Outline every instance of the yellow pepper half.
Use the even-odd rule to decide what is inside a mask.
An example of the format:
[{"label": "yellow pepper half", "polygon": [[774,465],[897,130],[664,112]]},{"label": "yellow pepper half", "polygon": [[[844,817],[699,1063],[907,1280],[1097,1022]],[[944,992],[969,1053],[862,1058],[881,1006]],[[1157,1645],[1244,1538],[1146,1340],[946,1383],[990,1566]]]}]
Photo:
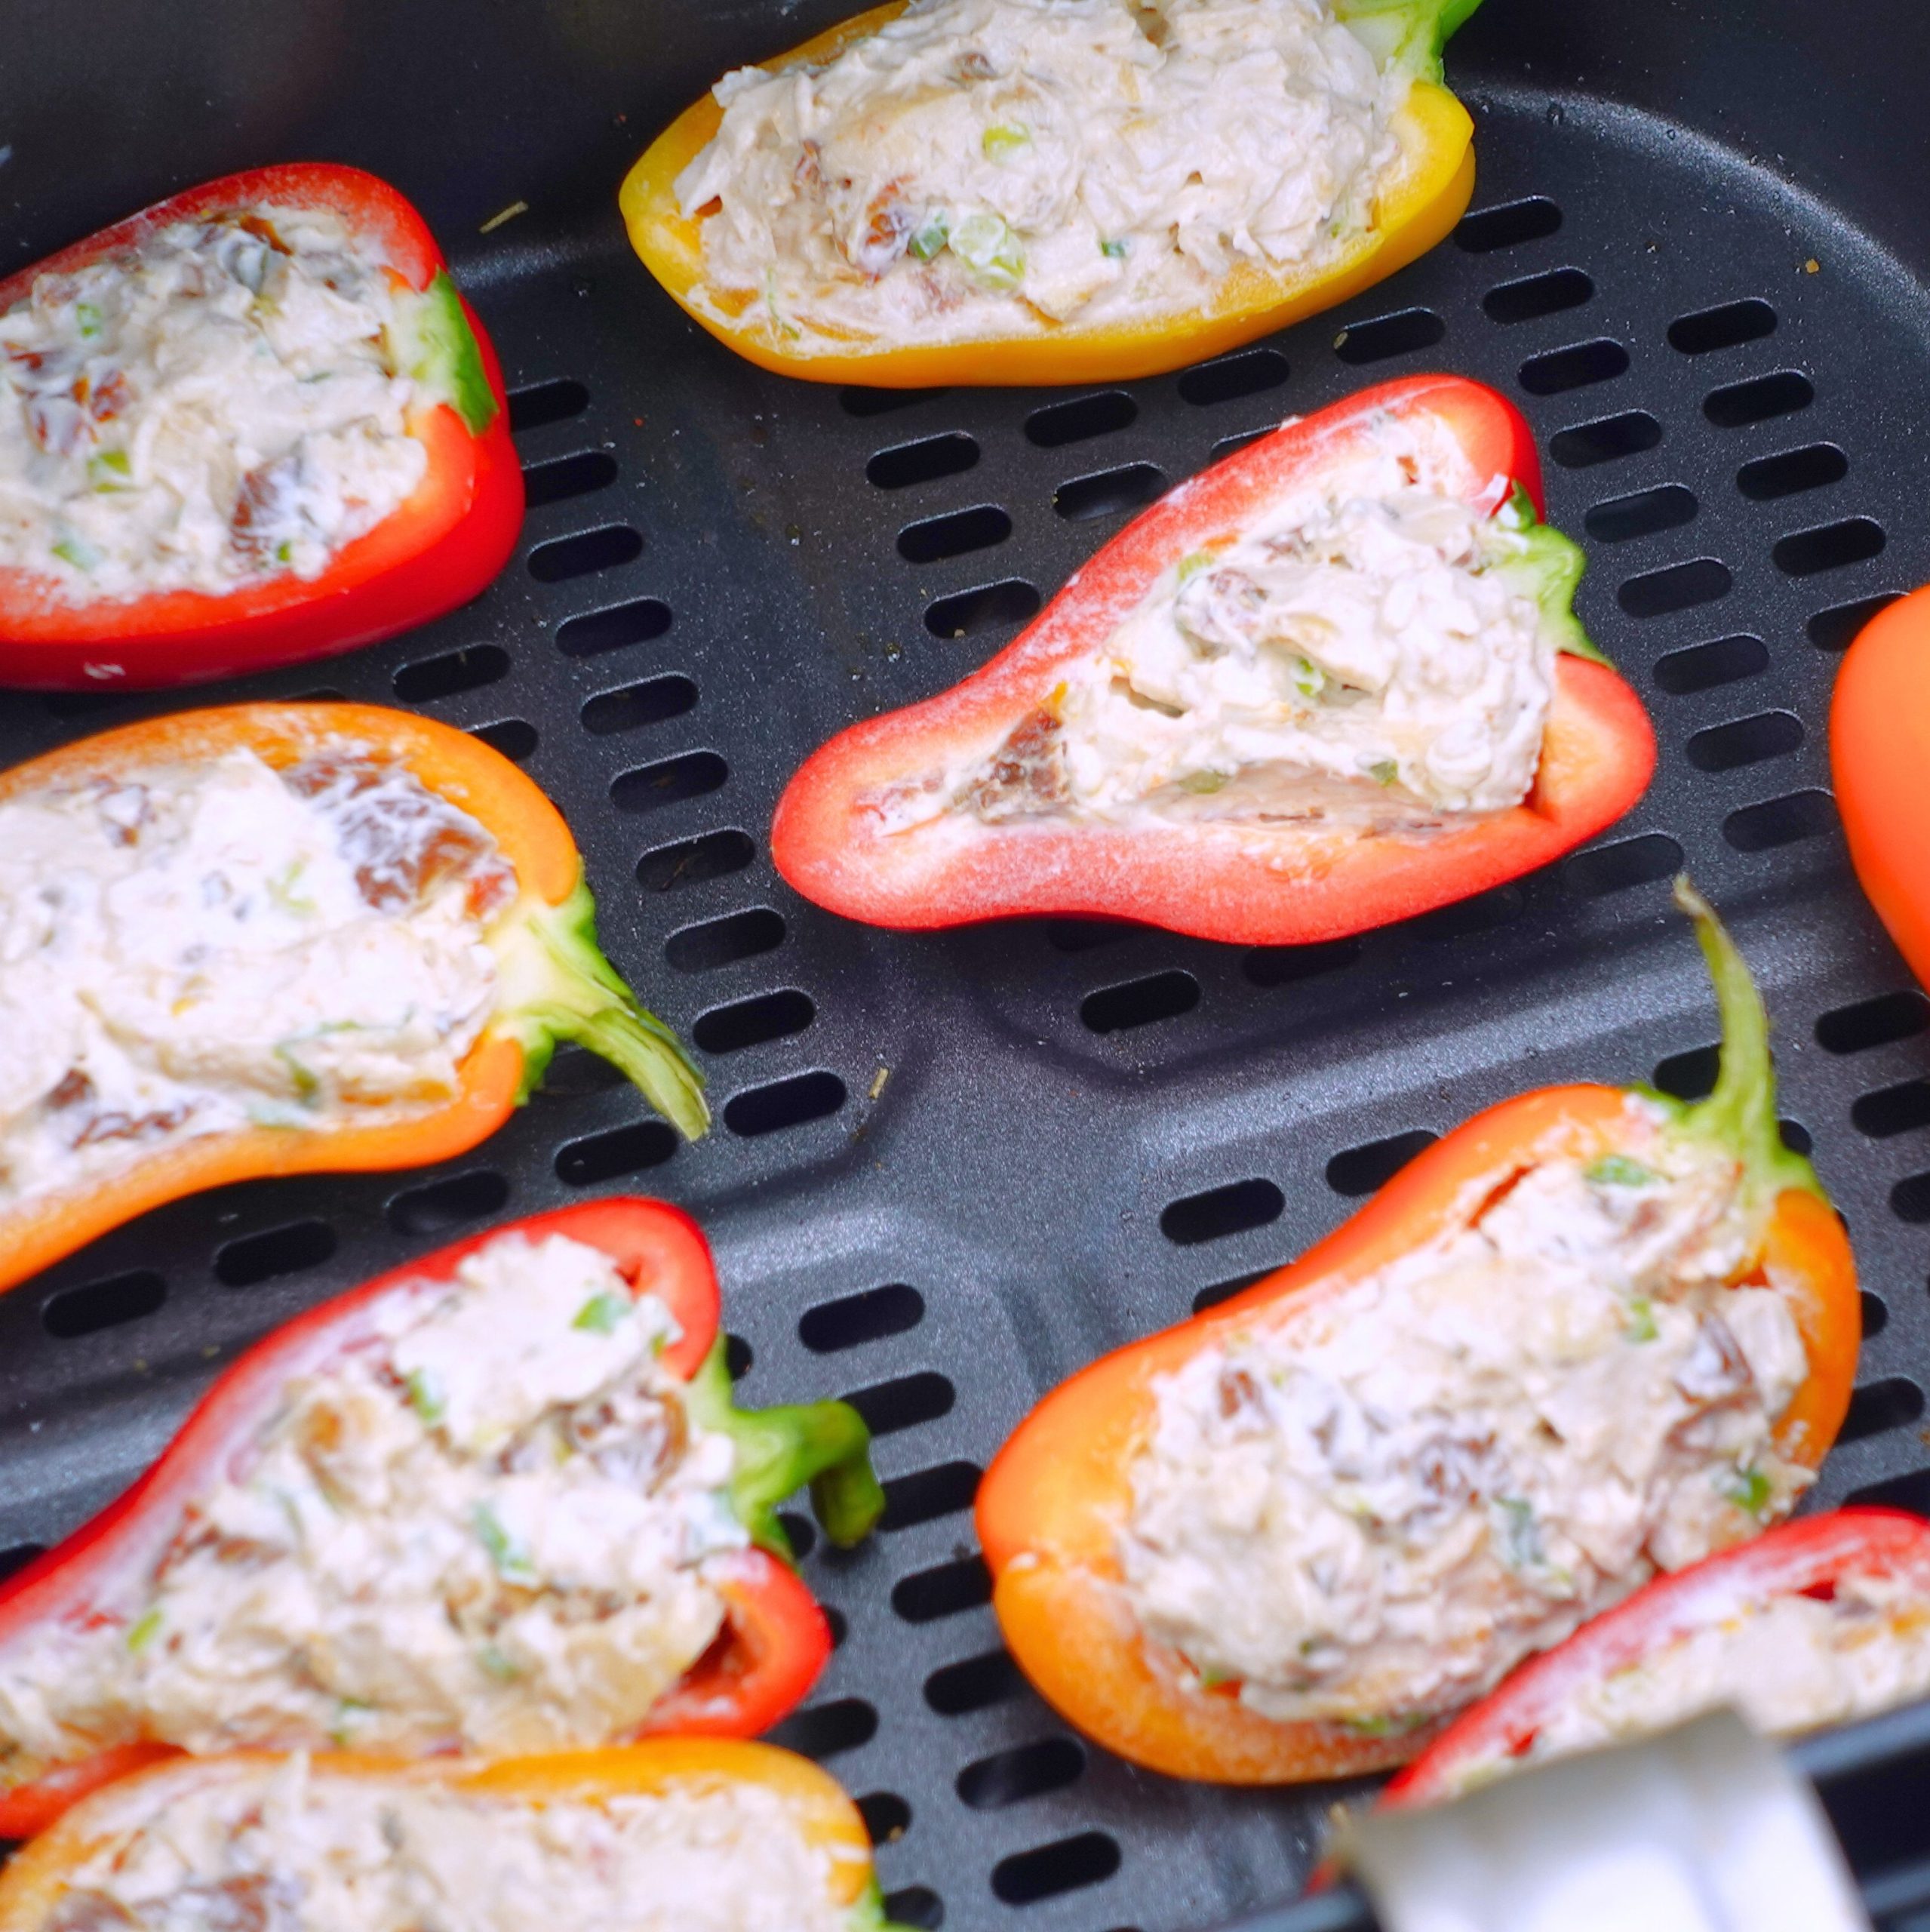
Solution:
[{"label": "yellow pepper half", "polygon": [[[1440,46],[1480,0],[1336,0],[1335,11],[1375,51],[1384,71],[1400,68],[1415,76],[1408,100],[1391,128],[1400,153],[1380,186],[1372,220],[1341,255],[1313,269],[1287,266],[1271,274],[1243,261],[1225,278],[1209,307],[1132,321],[1052,325],[1025,336],[873,347],[856,338],[776,334],[762,305],[745,295],[733,314],[718,315],[694,300],[703,279],[701,223],[681,214],[673,188],[679,175],[718,132],[722,110],[708,93],[679,115],[632,166],[619,191],[619,205],[634,248],[658,281],[699,325],[749,361],[775,372],[813,380],[903,388],[951,385],[1068,384],[1134,379],[1171,370],[1236,347],[1343,302],[1416,259],[1448,235],[1468,205],[1475,180],[1471,117],[1441,82]],[[769,66],[825,65],[903,11],[905,0],[890,0],[806,42]]]}]

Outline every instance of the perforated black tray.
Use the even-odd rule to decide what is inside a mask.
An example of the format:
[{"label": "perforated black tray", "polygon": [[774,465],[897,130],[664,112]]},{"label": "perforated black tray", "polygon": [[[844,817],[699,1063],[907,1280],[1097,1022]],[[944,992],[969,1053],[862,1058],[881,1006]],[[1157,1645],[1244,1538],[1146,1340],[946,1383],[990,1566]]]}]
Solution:
[{"label": "perforated black tray", "polygon": [[[464,1229],[599,1189],[660,1191],[697,1211],[715,1240],[750,1400],[852,1392],[876,1426],[892,1509],[868,1549],[806,1562],[844,1635],[825,1683],[786,1732],[864,1795],[896,1914],[926,1926],[1169,1928],[1215,1920],[1295,1888],[1334,1792],[1226,1793],[1147,1777],[1068,1736],[1000,1652],[967,1509],[977,1472],[1039,1392],[1089,1359],[1292,1257],[1436,1133],[1523,1087],[1575,1077],[1707,1082],[1714,1009],[1664,881],[1684,862],[1735,921],[1775,1014],[1786,1112],[1849,1217],[1870,1294],[1862,1386],[1820,1491],[1930,1506],[1924,1222],[1930,1220],[1930,1013],[1851,883],[1827,786],[1824,706],[1837,653],[1874,603],[1930,576],[1930,460],[1919,425],[1930,355],[1930,224],[1910,204],[1930,164],[1920,100],[1930,35],[1905,0],[1841,10],[1641,0],[1591,11],[1492,0],[1456,47],[1456,74],[1480,120],[1477,208],[1451,244],[1342,311],[1200,370],[1099,392],[884,395],[791,385],[745,367],[684,323],[624,247],[611,196],[642,141],[727,65],[778,51],[828,20],[834,0],[691,9],[632,0],[93,2],[84,35],[62,0],[5,0],[0,110],[0,258],[11,266],[194,178],[297,155],[355,160],[394,178],[436,222],[506,360],[533,507],[516,561],[472,609],[387,648],[204,696],[340,694],[410,705],[474,730],[521,761],[563,806],[586,853],[612,955],[702,1053],[720,1116],[709,1140],[685,1149],[593,1064],[564,1055],[545,1093],[496,1140],[444,1171],[229,1189],[151,1215],[0,1302],[0,1545],[44,1544],[113,1494],[153,1453],[220,1362],[287,1315]],[[1551,514],[1589,547],[1584,616],[1652,705],[1663,755],[1649,797],[1596,848],[1515,888],[1360,942],[1298,952],[1221,949],[1142,931],[1032,921],[927,938],[872,934],[802,905],[772,874],[764,835],[783,779],[834,728],[939,688],[988,655],[1130,511],[1238,439],[1379,377],[1440,366],[1484,377],[1524,405],[1547,450]],[[0,698],[0,755],[9,761],[162,702]]]}]

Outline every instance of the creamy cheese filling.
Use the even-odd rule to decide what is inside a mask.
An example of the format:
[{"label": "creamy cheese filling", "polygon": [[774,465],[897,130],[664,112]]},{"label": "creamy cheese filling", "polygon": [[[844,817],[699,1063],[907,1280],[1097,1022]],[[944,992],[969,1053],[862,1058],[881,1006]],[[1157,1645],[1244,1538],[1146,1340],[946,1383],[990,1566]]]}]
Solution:
[{"label": "creamy cheese filling", "polygon": [[1120,824],[1219,822],[1418,833],[1520,804],[1532,789],[1554,694],[1557,651],[1527,577],[1510,573],[1529,542],[1512,509],[1493,511],[1492,479],[1477,478],[1447,437],[1424,426],[1384,421],[1348,463],[1273,503],[1251,528],[1177,561],[1093,654],[1069,667],[1059,688],[994,749],[867,801],[888,832],[942,818],[1000,824],[1068,817]]},{"label": "creamy cheese filling", "polygon": [[34,573],[72,600],[124,599],[178,589],[222,595],[282,575],[313,580],[345,545],[384,520],[414,491],[427,472],[427,450],[406,428],[417,389],[391,345],[397,301],[380,257],[333,213],[265,205],[244,212],[174,222],[94,264],[35,277],[30,294],[0,317],[0,567]]},{"label": "creamy cheese filling", "polygon": [[246,749],[213,760],[150,768],[0,801],[0,1211],[109,1176],[172,1143],[257,1124],[298,1130],[404,1114],[445,1103],[459,1089],[458,1065],[493,1014],[497,976],[483,926],[515,894],[515,878],[484,827],[422,786],[404,767],[364,757],[320,755],[278,772]]},{"label": "creamy cheese filling", "polygon": [[831,1850],[809,1839],[780,1794],[750,1783],[687,1779],[647,1793],[528,1799],[439,1786],[346,1777],[295,1758],[281,1767],[157,1795],[140,1816],[115,1817],[41,1922],[48,1932],[527,1932],[533,1926],[568,1926],[575,1932],[844,1932],[850,1912],[837,1903],[837,1864]]},{"label": "creamy cheese filling", "polygon": [[1772,1429],[1806,1374],[1806,1350],[1776,1286],[1728,1287],[1757,1251],[1736,1164],[1712,1147],[1671,1132],[1659,1108],[1631,1098],[1622,1153],[1588,1165],[1544,1158],[1425,1245],[1315,1304],[1265,1312],[1155,1383],[1155,1415],[1132,1468],[1132,1505],[1117,1540],[1125,1598],[1148,1637],[1181,1655],[1200,1687],[1228,1686],[1252,1709],[1281,1721],[1332,1719],[1377,1735],[1456,1708],[1647,1579],[1740,1539],[1789,1508],[1810,1476],[1777,1451]]},{"label": "creamy cheese filling", "polygon": [[1830,1598],[1788,1595],[1744,1604],[1724,1620],[1678,1637],[1653,1656],[1627,1665],[1603,1680],[1578,1684],[1541,1724],[1527,1760],[1564,1755],[1664,1730],[1721,1705],[1735,1706],[1766,1734],[1790,1735],[1872,1715],[1930,1694],[1930,1605],[1919,1590],[1895,1579],[1852,1576],[1839,1580]]},{"label": "creamy cheese filling", "polygon": [[707,1566],[748,1543],[727,1495],[735,1451],[728,1436],[697,1426],[658,1355],[678,1327],[659,1299],[634,1296],[607,1255],[567,1237],[508,1234],[467,1257],[446,1288],[407,1284],[386,1297],[365,1339],[293,1383],[255,1438],[190,1503],[178,1534],[137,1592],[95,1628],[56,1624],[0,1656],[0,1774],[16,1779],[108,1743],[152,1737],[205,1753],[244,1746],[351,1747],[410,1754],[455,1746],[499,1755],[604,1743],[629,1733],[718,1635],[725,1607]]},{"label": "creamy cheese filling", "polygon": [[701,220],[704,281],[695,299],[720,316],[753,315],[775,340],[895,343],[1040,332],[1066,321],[1125,323],[1209,303],[1233,272],[1314,269],[1355,248],[1374,221],[1377,192],[1399,154],[1391,128],[1408,95],[1405,77],[1385,76],[1325,0],[915,0],[905,12],[822,66],[736,69],[716,86],[721,125],[675,183],[681,212]]}]

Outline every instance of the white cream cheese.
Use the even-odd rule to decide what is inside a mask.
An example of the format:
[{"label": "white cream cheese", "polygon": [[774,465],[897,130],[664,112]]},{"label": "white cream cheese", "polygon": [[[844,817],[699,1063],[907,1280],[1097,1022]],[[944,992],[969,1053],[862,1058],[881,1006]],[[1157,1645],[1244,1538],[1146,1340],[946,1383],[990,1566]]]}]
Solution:
[{"label": "white cream cheese", "polygon": [[838,1867],[833,1851],[808,1839],[782,1795],[755,1783],[690,1777],[647,1793],[532,1799],[427,1783],[350,1777],[297,1758],[272,1771],[254,1769],[124,1803],[43,1921],[45,1932],[523,1932],[552,1924],[579,1932],[844,1932],[850,1915],[837,1902]]},{"label": "white cream cheese", "polygon": [[1775,1287],[1726,1287],[1756,1251],[1734,1161],[1669,1130],[1658,1108],[1630,1099],[1623,1155],[1581,1168],[1566,1158],[1544,1159],[1421,1247],[1311,1306],[1264,1312],[1155,1383],[1156,1412],[1132,1469],[1132,1505],[1117,1540],[1125,1598],[1148,1637],[1181,1656],[1202,1687],[1234,1679],[1247,1706],[1279,1721],[1333,1720],[1378,1734],[1457,1708],[1647,1579],[1741,1538],[1787,1509],[1811,1478],[1777,1451],[1772,1429],[1806,1374],[1806,1355],[1786,1303]]},{"label": "white cream cheese", "polygon": [[1315,269],[1359,244],[1399,149],[1390,128],[1407,97],[1406,77],[1387,75],[1323,0],[916,0],[904,13],[822,66],[737,69],[716,86],[721,125],[675,183],[681,212],[702,222],[704,281],[694,299],[721,317],[756,308],[773,340],[890,344],[1040,333],[1064,322],[1127,324],[1210,303],[1233,272]]},{"label": "white cream cheese", "polygon": [[163,765],[0,801],[0,1211],[115,1173],[169,1143],[257,1124],[300,1129],[396,1116],[447,1103],[459,1088],[458,1066],[494,1010],[496,967],[481,934],[487,918],[514,895],[515,878],[486,830],[396,765],[329,755],[276,772],[252,752],[238,749],[216,760]]},{"label": "white cream cheese", "polygon": [[406,1283],[385,1298],[368,1338],[290,1385],[275,1414],[191,1501],[177,1537],[139,1591],[91,1629],[55,1624],[0,1655],[0,1772],[15,1779],[109,1741],[152,1737],[199,1751],[337,1746],[411,1754],[453,1747],[502,1755],[607,1743],[631,1733],[719,1633],[725,1610],[709,1567],[748,1545],[728,1498],[733,1444],[692,1422],[680,1383],[657,1365],[678,1325],[660,1300],[633,1295],[607,1255],[568,1238],[506,1234],[468,1257],[444,1289]]},{"label": "white cream cheese", "polygon": [[382,260],[332,213],[266,205],[246,212],[174,222],[96,263],[36,277],[29,296],[0,317],[0,565],[50,580],[68,599],[122,599],[180,589],[221,595],[282,575],[317,578],[342,547],[382,522],[415,491],[427,471],[427,450],[406,428],[417,389],[389,346],[397,304]]}]

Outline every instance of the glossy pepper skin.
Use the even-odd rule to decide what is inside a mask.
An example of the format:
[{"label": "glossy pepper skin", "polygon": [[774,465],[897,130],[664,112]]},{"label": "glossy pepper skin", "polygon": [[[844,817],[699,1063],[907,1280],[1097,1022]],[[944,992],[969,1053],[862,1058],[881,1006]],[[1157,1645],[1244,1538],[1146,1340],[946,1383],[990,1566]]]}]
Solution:
[{"label": "glossy pepper skin", "polygon": [[409,370],[442,399],[414,411],[407,426],[429,451],[428,470],[416,491],[383,521],[343,547],[314,580],[287,575],[220,595],[182,589],[134,598],[72,601],[49,579],[0,568],[0,685],[45,689],[167,687],[263,670],[368,645],[446,614],[480,594],[506,563],[521,530],[524,500],[497,358],[486,334],[450,278],[444,257],[420,215],[398,191],[376,177],[349,167],[297,163],[233,174],[167,199],[0,281],[0,313],[26,297],[37,275],[72,270],[133,246],[169,223],[269,203],[334,212],[356,235],[377,242],[389,266],[416,298],[407,314]]},{"label": "glossy pepper skin", "polygon": [[853,725],[807,759],[779,799],[771,836],[774,863],[799,892],[844,916],[887,927],[924,929],[1021,913],[1132,918],[1209,939],[1246,943],[1305,943],[1347,936],[1459,900],[1544,865],[1614,823],[1637,802],[1654,768],[1655,736],[1639,698],[1590,645],[1570,606],[1583,565],[1580,551],[1544,525],[1532,522],[1530,550],[1513,567],[1562,651],[1534,789],[1523,804],[1423,840],[1204,820],[1124,826],[1044,816],[990,826],[953,811],[936,825],[886,833],[869,798],[960,760],[987,758],[1028,718],[1050,714],[1068,669],[1092,654],[1181,560],[1250,527],[1276,501],[1350,459],[1387,419],[1438,424],[1458,441],[1485,489],[1508,478],[1492,513],[1538,519],[1543,498],[1532,434],[1517,410],[1493,391],[1459,377],[1434,375],[1378,386],[1280,429],[1178,488],[1117,535],[1074,574],[1014,641],[962,683],[923,703]]},{"label": "glossy pepper skin", "polygon": [[1750,1606],[1781,1597],[1824,1594],[1849,1577],[1895,1579],[1930,1604],[1930,1523],[1900,1512],[1855,1507],[1795,1520],[1650,1583],[1518,1671],[1457,1721],[1385,1788],[1379,1802],[1388,1806],[1426,1804],[1454,1795],[1472,1780],[1482,1780],[1531,1752],[1541,1727],[1580,1693],[1655,1657],[1678,1640],[1720,1623]]},{"label": "glossy pepper skin", "polygon": [[[1236,347],[1346,300],[1426,253],[1452,231],[1471,200],[1474,177],[1471,119],[1443,82],[1441,54],[1446,39],[1476,9],[1480,0],[1337,0],[1334,11],[1367,43],[1384,70],[1408,72],[1415,81],[1406,106],[1393,125],[1400,153],[1378,198],[1375,223],[1344,257],[1314,270],[1287,266],[1275,275],[1241,263],[1226,280],[1209,308],[1132,323],[1066,324],[1035,336],[868,349],[775,335],[755,303],[727,323],[692,300],[703,278],[700,223],[681,216],[673,186],[678,176],[717,132],[722,112],[709,93],[686,109],[642,155],[622,183],[619,202],[634,248],[662,287],[701,326],[749,361],[776,373],[810,380],[902,388],[942,385],[1061,384],[1123,380],[1160,373]],[[904,11],[902,0],[860,14],[764,64],[772,68],[826,64]]]},{"label": "glossy pepper skin", "polygon": [[1925,777],[1930,767],[1930,590],[1926,587],[1883,610],[1865,626],[1847,651],[1837,676],[1831,707],[1830,740],[1832,782],[1858,881],[1918,980],[1930,986],[1930,798],[1925,798]]},{"label": "glossy pepper skin", "polygon": [[[291,1381],[318,1371],[373,1333],[374,1304],[407,1283],[434,1288],[452,1281],[464,1259],[509,1235],[564,1236],[608,1254],[638,1295],[654,1294],[669,1307],[683,1332],[660,1357],[664,1368],[688,1384],[690,1409],[701,1425],[731,1435],[737,1452],[730,1491],[733,1511],[754,1541],[719,1579],[729,1609],[726,1634],[656,1706],[645,1730],[747,1737],[773,1724],[805,1696],[829,1654],[831,1638],[823,1614],[793,1570],[777,1505],[807,1484],[828,1535],[841,1546],[862,1540],[882,1511],[883,1496],[868,1462],[868,1431],[854,1410],[837,1401],[750,1411],[734,1408],[721,1333],[718,1284],[708,1244],[696,1224],[677,1208],[653,1200],[614,1196],[524,1218],[410,1262],[299,1318],[248,1351],[221,1374],[149,1471],[113,1504],[0,1587],[0,1652],[57,1621],[82,1629],[133,1620],[148,1578],[180,1531],[184,1514],[255,1438],[281,1406]],[[32,1836],[87,1792],[142,1764],[180,1754],[164,1741],[122,1740],[88,1758],[0,1791],[0,1838]]]},{"label": "glossy pepper skin", "polygon": [[[736,1783],[762,1786],[780,1798],[808,1841],[828,1854],[834,1902],[849,1908],[848,1932],[884,1932],[887,1924],[873,1871],[870,1840],[859,1810],[834,1779],[810,1761],[774,1746],[735,1740],[675,1737],[604,1749],[506,1759],[484,1765],[455,1758],[410,1763],[348,1754],[321,1753],[311,1759],[312,1792],[340,1777],[379,1782],[392,1789],[427,1786],[531,1805],[653,1794],[685,1786],[703,1791]],[[287,1761],[267,1753],[250,1752],[156,1764],[97,1793],[11,1859],[0,1876],[0,1932],[41,1932],[69,1892],[75,1872],[106,1841],[157,1817],[171,1799],[223,1784],[266,1782]]]},{"label": "glossy pepper skin", "polygon": [[[982,1546],[994,1580],[994,1607],[1009,1649],[1042,1694],[1072,1723],[1123,1757],[1171,1775],[1237,1783],[1283,1783],[1363,1773],[1401,1762],[1428,1742],[1428,1732],[1373,1737],[1332,1723],[1271,1721],[1229,1696],[1190,1689],[1173,1659],[1147,1646],[1119,1589],[1115,1537],[1130,1505],[1129,1466],[1151,1426],[1155,1380],[1270,1308],[1326,1300],[1443,1232],[1526,1168],[1557,1156],[1588,1161],[1619,1151],[1627,1093],[1603,1084],[1543,1088],[1491,1108],[1426,1149],[1350,1220],[1294,1263],[1215,1310],[1108,1355],[1048,1395],[1000,1452],[982,1484],[976,1507]],[[1839,1430],[1849,1399],[1861,1331],[1854,1263],[1845,1235],[1807,1162],[1784,1148],[1778,1133],[1763,1013],[1744,964],[1706,907],[1690,894],[1724,1017],[1722,1076],[1708,1100],[1692,1106],[1649,1093],[1684,1134],[1707,1137],[1735,1152],[1769,1217],[1762,1254],[1749,1278],[1771,1275],[1788,1297],[1811,1369],[1776,1429],[1781,1453],[1814,1468]]]},{"label": "glossy pepper skin", "polygon": [[323,752],[361,752],[402,764],[422,783],[481,823],[515,871],[519,894],[483,934],[498,961],[498,1012],[460,1066],[460,1093],[434,1111],[373,1125],[349,1121],[304,1131],[266,1127],[165,1143],[118,1175],[0,1211],[0,1290],[13,1285],[147,1209],[205,1189],[266,1175],[403,1168],[432,1164],[467,1151],[496,1131],[539,1082],[558,1042],[576,1040],[616,1063],[687,1137],[702,1134],[708,1122],[700,1080],[669,1031],[641,1007],[595,946],[595,909],[569,828],[542,791],[509,760],[466,733],[425,718],[371,705],[315,703],[238,705],[162,716],[88,738],[0,774],[0,803],[46,787],[250,749],[277,769]]}]

